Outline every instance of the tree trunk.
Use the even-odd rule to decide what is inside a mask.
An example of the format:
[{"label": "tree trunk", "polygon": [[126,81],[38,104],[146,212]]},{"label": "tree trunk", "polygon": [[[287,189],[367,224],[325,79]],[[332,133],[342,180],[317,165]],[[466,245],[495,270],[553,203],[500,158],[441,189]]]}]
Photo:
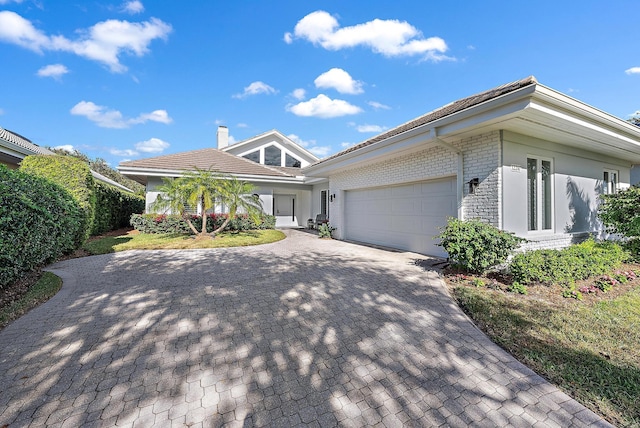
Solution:
[{"label": "tree trunk", "polygon": [[219,228],[215,230],[211,233],[211,234],[214,238],[216,234],[224,230],[224,229],[232,219],[236,215],[237,207],[233,206],[231,208],[230,206],[230,211],[227,218]]},{"label": "tree trunk", "polygon": [[207,234],[206,225],[207,221],[207,217],[206,212],[204,208],[204,198],[203,196],[201,204],[202,208],[202,214],[201,212],[202,218],[202,227],[200,235],[203,236]]},{"label": "tree trunk", "polygon": [[185,215],[183,217],[194,234],[195,235],[197,236],[198,235],[198,231],[197,230],[194,226],[191,221],[188,217],[189,216]]}]

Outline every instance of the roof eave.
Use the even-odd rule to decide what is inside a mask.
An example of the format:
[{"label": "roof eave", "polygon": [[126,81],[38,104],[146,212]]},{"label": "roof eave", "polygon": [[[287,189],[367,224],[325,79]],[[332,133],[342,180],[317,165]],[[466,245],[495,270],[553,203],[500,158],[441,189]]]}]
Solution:
[{"label": "roof eave", "polygon": [[[123,175],[128,176],[168,177],[181,177],[190,170],[163,169],[132,167],[125,167],[119,166],[118,169]],[[242,180],[257,182],[273,182],[295,184],[300,184],[304,182],[304,176],[271,176],[251,174],[233,174],[227,173],[227,174]]]},{"label": "roof eave", "polygon": [[[535,92],[537,84],[533,84],[484,102],[413,128],[385,139],[344,154],[338,157],[324,161],[302,168],[304,175],[319,176],[349,166],[353,159],[365,155],[369,155],[367,160],[395,152],[411,150],[414,146],[432,142],[436,145],[436,138],[443,138],[452,133],[458,132],[462,129],[503,116],[513,114],[528,107],[531,95]],[[393,150],[389,148],[395,146]]]}]

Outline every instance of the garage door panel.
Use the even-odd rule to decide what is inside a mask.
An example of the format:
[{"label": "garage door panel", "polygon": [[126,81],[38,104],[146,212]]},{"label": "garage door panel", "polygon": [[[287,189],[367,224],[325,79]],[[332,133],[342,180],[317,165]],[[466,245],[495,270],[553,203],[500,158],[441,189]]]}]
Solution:
[{"label": "garage door panel", "polygon": [[435,244],[439,241],[432,238],[440,233],[440,228],[446,225],[447,216],[456,216],[456,178],[449,178],[384,188],[377,188],[349,191],[345,192],[345,235],[347,239],[392,247],[419,253],[442,256],[446,256],[443,250]]}]

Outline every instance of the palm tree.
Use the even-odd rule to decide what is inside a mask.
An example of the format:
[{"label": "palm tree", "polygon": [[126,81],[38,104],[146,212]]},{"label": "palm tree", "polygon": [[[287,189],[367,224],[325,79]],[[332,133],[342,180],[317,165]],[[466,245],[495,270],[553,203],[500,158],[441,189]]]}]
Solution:
[{"label": "palm tree", "polygon": [[249,215],[256,224],[259,222],[263,209],[258,196],[254,193],[255,189],[254,185],[245,181],[238,180],[234,177],[229,177],[222,181],[223,185],[220,190],[220,194],[221,202],[225,204],[229,209],[228,217],[219,228],[213,231],[211,235],[221,232],[236,215],[239,210]]},{"label": "palm tree", "polygon": [[206,226],[207,222],[207,212],[215,207],[216,199],[220,200],[224,189],[224,181],[221,176],[205,170],[196,169],[196,171],[187,173],[182,178],[184,185],[184,190],[187,197],[187,201],[190,206],[196,206],[200,205],[202,221],[201,232],[197,235],[202,236],[208,235]]},{"label": "palm tree", "polygon": [[170,178],[162,177],[163,184],[155,188],[159,193],[156,199],[151,206],[152,209],[166,213],[168,211],[174,214],[180,215],[187,223],[194,234],[198,234],[197,230],[192,223],[189,217],[188,212],[189,205],[188,200],[188,195],[185,188],[183,177],[177,178]]}]

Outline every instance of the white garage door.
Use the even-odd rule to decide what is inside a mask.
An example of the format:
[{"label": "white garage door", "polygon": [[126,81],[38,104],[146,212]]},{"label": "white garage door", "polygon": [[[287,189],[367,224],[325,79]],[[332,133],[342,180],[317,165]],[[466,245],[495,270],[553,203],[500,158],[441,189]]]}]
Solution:
[{"label": "white garage door", "polygon": [[441,247],[434,245],[439,241],[432,238],[440,233],[440,228],[446,225],[447,216],[457,216],[456,177],[444,179],[427,181],[398,186],[345,191],[345,231],[346,239],[396,248],[424,254],[446,257],[446,254]]}]

